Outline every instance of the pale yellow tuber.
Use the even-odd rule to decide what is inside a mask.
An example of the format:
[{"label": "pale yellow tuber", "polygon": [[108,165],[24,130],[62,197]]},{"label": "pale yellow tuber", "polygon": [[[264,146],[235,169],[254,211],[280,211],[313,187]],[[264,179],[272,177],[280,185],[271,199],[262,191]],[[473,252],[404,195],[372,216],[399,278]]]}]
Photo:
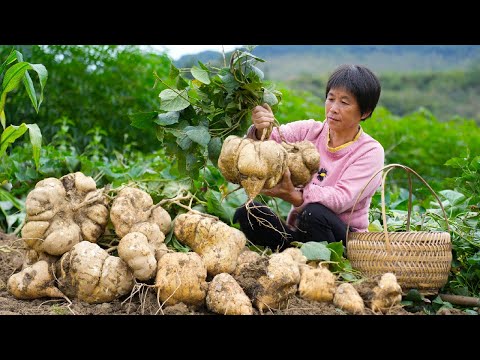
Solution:
[{"label": "pale yellow tuber", "polygon": [[73,247],[69,252],[65,253],[57,263],[57,268],[56,273],[60,290],[69,297],[75,297],[83,301],[90,303],[98,303],[109,302],[129,293],[133,289],[134,279],[132,272],[123,260],[118,257],[111,256],[97,245],[86,241],[83,241]]},{"label": "pale yellow tuber", "polygon": [[55,286],[55,279],[53,270],[47,262],[42,260],[37,262],[31,266],[27,267],[18,273],[13,275],[8,279],[7,286],[8,292],[18,299],[34,299],[44,297],[56,297],[61,298],[66,296]]},{"label": "pale yellow tuber", "polygon": [[171,225],[171,218],[167,211],[157,205],[153,205],[153,201],[150,195],[142,190],[130,187],[124,187],[113,200],[110,212],[110,217],[115,229],[116,234],[121,238],[131,231],[131,228],[138,223],[149,222],[157,225],[164,235],[170,231]]},{"label": "pale yellow tuber", "polygon": [[193,252],[185,253],[175,252],[177,253],[168,253],[163,255],[158,262],[155,284],[157,288],[159,298],[165,306],[170,306],[182,302],[187,305],[198,307],[204,305],[208,285],[206,281],[207,273],[205,265],[199,255]]},{"label": "pale yellow tuber", "polygon": [[305,140],[306,141],[297,142],[288,144],[282,141],[282,145],[287,151],[287,161],[290,172],[293,185],[297,187],[307,184],[310,180],[313,174],[318,171],[320,163],[320,156],[315,146],[312,142]]},{"label": "pale yellow tuber", "polygon": [[187,245],[201,257],[206,266],[209,275],[214,276],[221,273],[231,273],[236,269],[238,256],[243,249],[246,243],[246,236],[239,230],[231,227],[219,220],[214,218],[195,213],[186,213],[176,216],[174,223],[174,234],[179,241]]},{"label": "pale yellow tuber", "polygon": [[149,243],[147,236],[139,232],[130,232],[121,239],[118,246],[118,254],[121,259],[124,260],[132,271],[135,278],[141,281],[149,280],[155,276],[157,267],[157,261],[155,257],[155,250]]},{"label": "pale yellow tuber", "polygon": [[373,295],[371,305],[371,309],[375,312],[387,313],[391,308],[397,305],[401,302],[402,298],[402,291],[401,287],[398,283],[396,277],[393,273],[386,273],[382,275],[382,276],[377,286],[373,289]]},{"label": "pale yellow tuber", "polygon": [[240,184],[245,190],[249,199],[253,199],[259,194],[262,189],[270,189],[277,185],[280,181],[287,167],[287,151],[279,144],[274,141],[255,141],[251,139],[230,135],[224,141],[218,161],[218,166],[225,179],[231,183]]},{"label": "pale yellow tuber", "polygon": [[349,283],[341,283],[337,288],[334,296],[333,303],[335,306],[351,314],[364,314],[365,306],[363,300],[360,296],[356,289]]},{"label": "pale yellow tuber", "polygon": [[108,219],[107,198],[103,193],[103,189],[96,189],[95,181],[91,177],[87,177],[79,171],[64,176],[59,179],[53,178],[48,178],[38,182],[33,190],[28,194],[25,205],[27,214],[26,223],[22,230],[22,236],[28,248],[32,249],[38,252],[45,252],[51,255],[59,256],[70,250],[74,245],[84,240],[95,242],[104,232]]},{"label": "pale yellow tuber", "polygon": [[335,282],[336,278],[329,270],[321,267],[314,269],[309,266],[304,265],[301,273],[301,277],[299,285],[299,296],[305,299],[323,302],[329,302],[333,300],[336,288]]},{"label": "pale yellow tuber", "polygon": [[252,305],[250,300],[241,287],[231,275],[226,273],[222,273],[215,276],[209,284],[206,300],[206,305],[209,310],[215,313],[227,315],[253,315],[253,310]]}]

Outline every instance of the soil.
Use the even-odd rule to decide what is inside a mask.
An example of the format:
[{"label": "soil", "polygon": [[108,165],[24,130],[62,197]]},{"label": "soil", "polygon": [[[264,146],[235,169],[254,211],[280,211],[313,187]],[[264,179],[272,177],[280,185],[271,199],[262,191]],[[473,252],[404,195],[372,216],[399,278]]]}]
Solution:
[{"label": "soil", "polygon": [[[18,300],[7,292],[6,284],[11,275],[21,270],[24,259],[24,242],[13,234],[4,234],[0,231],[0,315],[216,315],[205,309],[192,309],[182,303],[172,306],[162,308],[156,296],[153,286],[146,284],[137,284],[129,295],[109,303],[95,304],[90,304],[74,299],[69,302],[64,299],[54,299],[46,298],[31,300]],[[325,303],[310,301],[295,296],[289,300],[284,310],[270,310],[264,315],[345,315],[345,312],[337,308],[331,303]],[[367,305],[373,283],[364,282],[356,286]],[[399,306],[388,311],[388,315],[414,315]],[[463,312],[450,309],[450,311],[444,311],[440,314],[459,314]],[[371,310],[366,309],[366,315],[374,315]],[[255,287],[250,284],[247,288],[254,292]],[[255,309],[253,314],[260,315],[259,311]]]}]

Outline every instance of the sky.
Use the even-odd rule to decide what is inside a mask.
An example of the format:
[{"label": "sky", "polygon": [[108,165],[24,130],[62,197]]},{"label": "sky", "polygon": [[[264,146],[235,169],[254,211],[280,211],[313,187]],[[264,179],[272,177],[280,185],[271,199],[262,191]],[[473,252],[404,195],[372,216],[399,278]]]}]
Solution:
[{"label": "sky", "polygon": [[[189,54],[195,54],[203,51],[210,50],[222,52],[222,45],[151,45],[155,48],[162,50],[166,50],[169,56],[174,60],[178,60],[181,56]],[[231,51],[243,45],[223,45],[225,52]]]}]

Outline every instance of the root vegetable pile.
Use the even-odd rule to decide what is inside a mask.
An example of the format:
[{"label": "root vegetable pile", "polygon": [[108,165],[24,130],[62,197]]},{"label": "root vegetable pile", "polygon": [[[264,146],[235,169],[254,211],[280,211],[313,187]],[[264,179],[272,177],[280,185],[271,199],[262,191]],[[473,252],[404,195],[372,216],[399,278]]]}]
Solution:
[{"label": "root vegetable pile", "polygon": [[[385,273],[379,281],[371,278],[360,291],[350,283],[342,283],[324,264],[308,261],[300,249],[292,248],[266,256],[246,248],[246,239],[243,233],[212,216],[192,210],[175,217],[173,224],[169,213],[153,201],[149,194],[136,188],[126,187],[117,192],[117,196],[107,197],[101,188],[97,190],[94,181],[80,173],[73,173],[58,179],[50,178],[40,181],[27,198],[27,221],[23,233],[27,246],[23,269],[8,278],[7,289],[15,298],[27,300],[44,297],[73,298],[89,303],[109,302],[134,293],[136,287],[146,285],[155,289],[161,307],[183,304],[194,309],[206,309],[213,313],[229,315],[244,315],[286,309],[292,297],[297,296],[307,300],[328,303],[340,313],[361,314],[369,313],[386,314],[400,305],[402,291],[394,274]],[[118,246],[104,250],[96,242],[105,231],[108,214],[118,238]],[[186,253],[169,250],[164,241],[167,234],[194,250]],[[253,142],[249,140],[243,145],[263,151],[268,142]],[[282,155],[288,151],[276,143]],[[239,181],[245,180],[237,174]]]}]

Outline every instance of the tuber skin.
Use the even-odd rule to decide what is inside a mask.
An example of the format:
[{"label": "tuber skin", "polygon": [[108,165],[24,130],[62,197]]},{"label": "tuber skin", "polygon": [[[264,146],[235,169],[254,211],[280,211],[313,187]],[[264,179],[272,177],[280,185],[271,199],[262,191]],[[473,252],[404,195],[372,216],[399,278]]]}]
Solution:
[{"label": "tuber skin", "polygon": [[163,255],[158,262],[157,273],[155,281],[155,285],[157,288],[159,298],[165,306],[171,306],[182,302],[193,307],[199,307],[204,305],[208,286],[206,281],[207,273],[206,267],[199,255],[193,252],[185,253],[176,252],[174,253],[168,253]]},{"label": "tuber skin", "polygon": [[126,262],[126,263],[133,272],[135,278],[141,281],[149,280],[155,276],[157,267],[157,261],[155,257],[155,250],[149,243],[147,236],[139,232],[130,232],[121,239],[117,248],[119,257]]},{"label": "tuber skin", "polygon": [[86,241],[82,241],[76,245],[68,252],[63,255],[57,263],[56,274],[60,290],[69,297],[75,297],[88,303],[98,303],[109,302],[129,293],[133,289],[134,279],[132,272],[123,260],[115,256],[111,256],[97,245]]},{"label": "tuber skin", "polygon": [[334,296],[333,303],[335,306],[351,314],[364,314],[365,306],[363,300],[360,296],[356,289],[349,283],[341,283],[337,288]]},{"label": "tuber skin", "polygon": [[307,140],[302,141],[289,144],[282,142],[282,146],[287,150],[287,163],[290,171],[292,184],[296,187],[300,187],[305,185],[310,181],[312,177],[318,170],[320,166],[320,156],[318,151],[313,143]]},{"label": "tuber skin", "polygon": [[55,280],[53,272],[47,261],[41,260],[17,273],[13,275],[8,279],[7,286],[7,291],[18,299],[35,299],[45,297],[65,298],[65,296],[55,285]]},{"label": "tuber skin", "polygon": [[384,314],[388,312],[391,308],[401,303],[402,297],[402,291],[401,287],[398,283],[396,277],[393,273],[386,273],[382,275],[382,276],[377,286],[373,289],[373,295],[371,305],[371,309],[375,312],[379,312]]},{"label": "tuber skin", "polygon": [[300,279],[300,275],[298,263],[288,254],[279,253],[275,253],[270,256],[267,268],[267,273],[258,279],[258,283],[260,287],[254,299],[253,303],[256,308],[262,312],[271,309],[282,309],[286,307],[290,298],[294,296],[297,291]]},{"label": "tuber skin", "polygon": [[301,277],[299,285],[299,296],[305,299],[321,302],[329,302],[333,301],[336,288],[335,282],[336,278],[329,270],[321,267],[314,269],[304,264],[301,274]]},{"label": "tuber skin", "polygon": [[211,282],[209,283],[208,290],[206,297],[206,305],[209,310],[215,313],[227,315],[253,315],[253,308],[250,300],[238,283],[230,274],[222,273],[215,276]]},{"label": "tuber skin", "polygon": [[233,135],[229,135],[224,141],[218,161],[218,166],[225,179],[230,182],[241,185],[245,190],[249,199],[253,199],[259,194],[262,189],[270,189],[277,185],[281,179],[287,167],[287,151],[279,144],[273,141],[257,141],[247,138],[243,138]]},{"label": "tuber skin", "polygon": [[116,234],[121,238],[130,232],[133,226],[139,223],[148,222],[157,225],[164,235],[168,234],[171,228],[171,218],[167,211],[157,205],[153,205],[153,201],[150,195],[142,190],[130,187],[124,187],[113,200],[110,212],[110,218],[114,226]]},{"label": "tuber skin", "polygon": [[104,233],[108,220],[107,198],[103,193],[103,189],[96,189],[95,181],[90,177],[86,177],[81,171],[63,176],[59,179],[53,178],[47,178],[37,183],[35,187],[28,195],[25,203],[27,216],[25,225],[22,229],[22,236],[28,248],[40,253],[44,252],[52,255],[59,256],[70,250],[74,245],[84,240],[95,242]]},{"label": "tuber skin", "polygon": [[193,251],[200,255],[207,269],[209,275],[214,276],[221,273],[232,273],[235,269],[237,265],[237,260],[246,243],[246,236],[239,230],[229,226],[220,220],[194,213],[185,213],[177,216],[174,223],[174,233],[177,239],[184,244],[188,245]]}]

